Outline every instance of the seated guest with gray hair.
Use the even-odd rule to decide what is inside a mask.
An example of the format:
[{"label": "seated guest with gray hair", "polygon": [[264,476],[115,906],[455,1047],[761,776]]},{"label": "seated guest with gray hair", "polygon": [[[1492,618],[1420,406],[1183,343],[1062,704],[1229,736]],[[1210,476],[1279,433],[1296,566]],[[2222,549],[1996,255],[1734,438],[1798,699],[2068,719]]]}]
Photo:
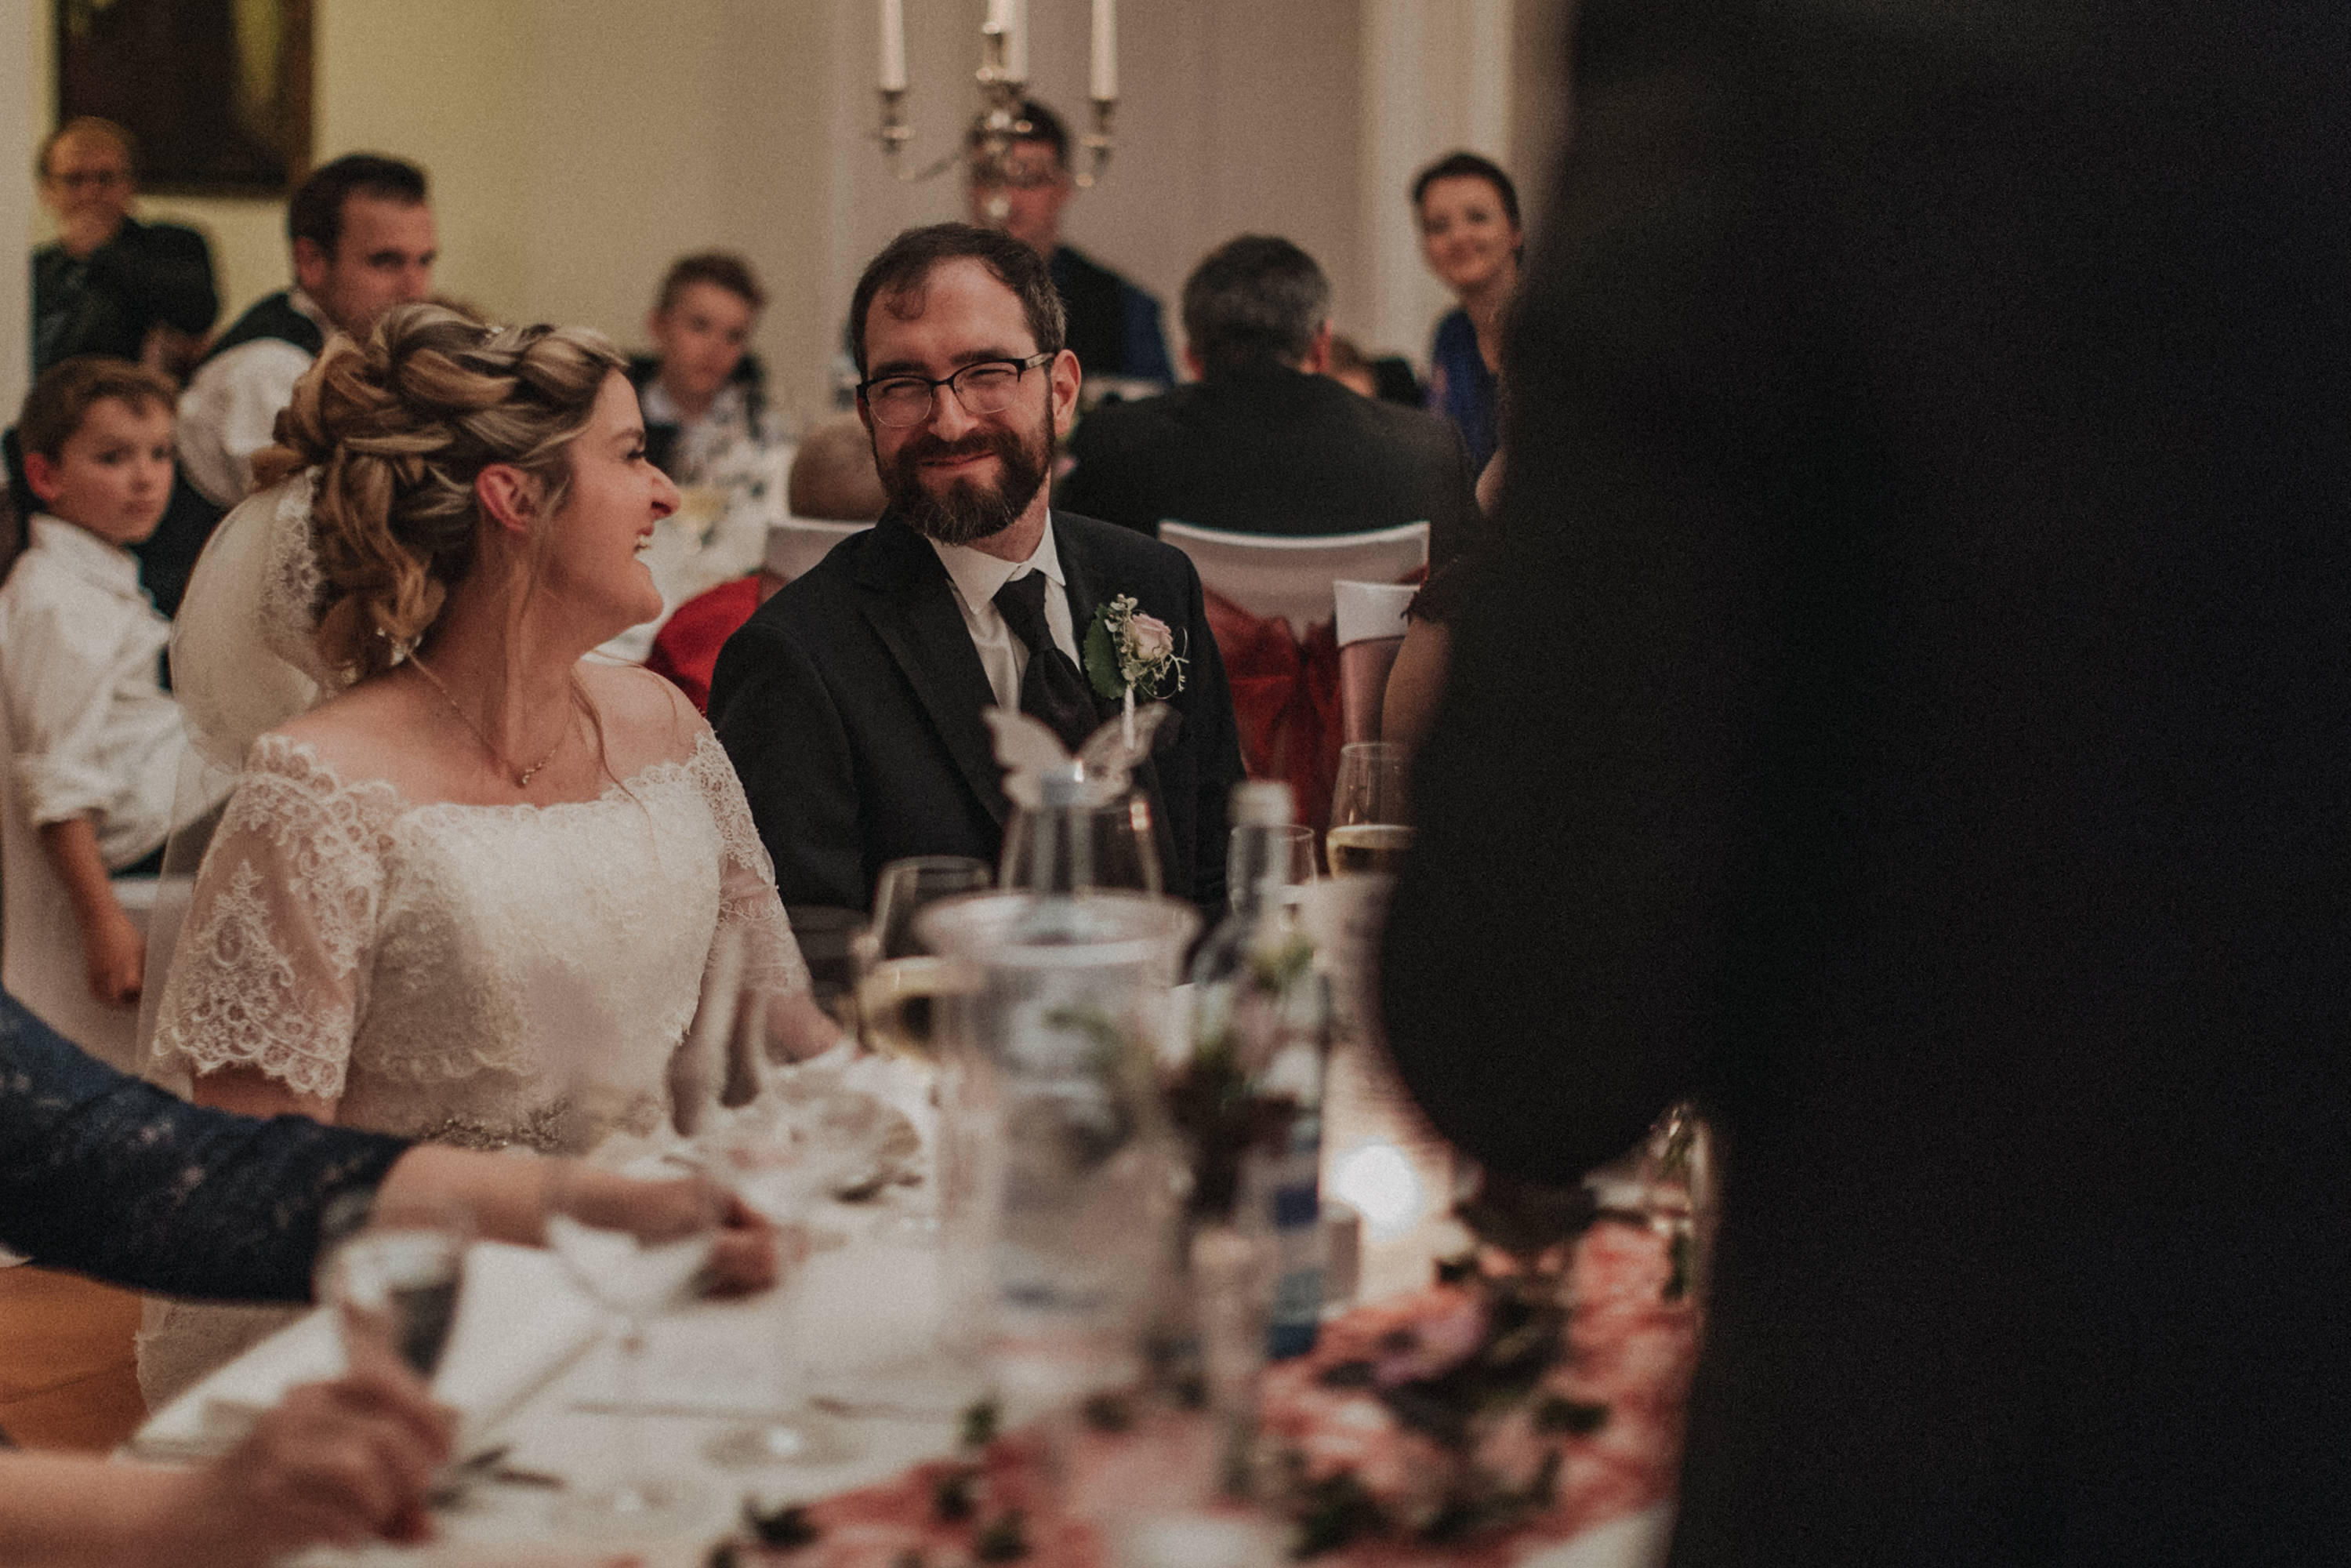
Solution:
[{"label": "seated guest with gray hair", "polygon": [[1149,533],[1166,518],[1230,531],[1301,536],[1343,534],[1423,520],[1432,524],[1432,559],[1442,563],[1482,529],[1466,455],[1452,428],[1424,412],[1363,398],[1324,374],[1332,339],[1329,279],[1311,256],[1284,238],[1246,235],[1212,252],[1186,280],[1182,301],[1186,364],[1201,380],[1155,398],[1099,407],[1081,423],[1069,444],[1074,465],[1057,488],[1055,505]]}]

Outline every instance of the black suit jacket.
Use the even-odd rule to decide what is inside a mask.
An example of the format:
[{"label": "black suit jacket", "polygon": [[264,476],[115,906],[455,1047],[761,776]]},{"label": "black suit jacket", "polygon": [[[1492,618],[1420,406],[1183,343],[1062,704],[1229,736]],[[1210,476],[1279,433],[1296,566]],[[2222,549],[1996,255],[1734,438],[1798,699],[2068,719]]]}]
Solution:
[{"label": "black suit jacket", "polygon": [[1423,520],[1432,523],[1431,560],[1440,565],[1484,529],[1460,438],[1453,426],[1423,412],[1362,397],[1333,380],[1275,365],[1223,372],[1151,399],[1102,404],[1081,421],[1069,444],[1075,464],[1055,491],[1058,504],[1149,534],[1165,519],[1238,532],[1293,536],[1343,534]]},{"label": "black suit jacket", "polygon": [[[893,859],[920,854],[967,854],[995,862],[1008,807],[982,712],[995,698],[956,601],[952,581],[929,542],[888,515],[872,529],[842,540],[819,566],[776,593],[724,646],[714,674],[709,716],[742,780],[786,903],[867,907],[878,868]],[[1050,518],[1081,640],[1098,604],[1125,593],[1179,632],[1189,660],[1185,688],[1170,701],[1178,716],[1136,779],[1156,800],[1166,889],[1219,913],[1225,897],[1228,794],[1243,775],[1230,697],[1195,570],[1182,552],[1094,520],[1056,510]]]},{"label": "black suit jacket", "polygon": [[126,219],[117,235],[78,261],[55,243],[33,253],[33,301],[36,375],[68,356],[95,353],[138,361],[150,330],[160,322],[197,337],[212,327],[219,308],[210,249],[203,235],[183,225]]},{"label": "black suit jacket", "polygon": [[2341,128],[2351,121],[2351,11],[2249,0],[2179,10],[2122,4],[1729,6],[1594,0],[1580,12],[1573,148],[1512,328],[1503,563],[1456,621],[1447,697],[1417,762],[1418,851],[1398,890],[1384,955],[1389,1022],[1401,1067],[1437,1124],[1492,1166],[1564,1180],[1625,1148],[1667,1101],[1698,1094],[1724,1129],[1727,1213],[1688,1443],[1676,1552],[1685,1564],[2341,1562],[2351,1472],[2351,331]]}]

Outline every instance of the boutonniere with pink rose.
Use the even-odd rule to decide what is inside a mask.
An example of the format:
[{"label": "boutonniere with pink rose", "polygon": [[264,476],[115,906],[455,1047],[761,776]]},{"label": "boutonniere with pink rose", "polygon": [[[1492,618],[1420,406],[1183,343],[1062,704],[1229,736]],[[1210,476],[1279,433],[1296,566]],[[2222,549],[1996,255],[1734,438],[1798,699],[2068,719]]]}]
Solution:
[{"label": "boutonniere with pink rose", "polygon": [[1184,689],[1186,658],[1179,653],[1176,635],[1165,622],[1140,612],[1135,597],[1121,594],[1097,608],[1082,643],[1082,667],[1093,690],[1106,700],[1119,701],[1130,724],[1137,701],[1163,700]]}]

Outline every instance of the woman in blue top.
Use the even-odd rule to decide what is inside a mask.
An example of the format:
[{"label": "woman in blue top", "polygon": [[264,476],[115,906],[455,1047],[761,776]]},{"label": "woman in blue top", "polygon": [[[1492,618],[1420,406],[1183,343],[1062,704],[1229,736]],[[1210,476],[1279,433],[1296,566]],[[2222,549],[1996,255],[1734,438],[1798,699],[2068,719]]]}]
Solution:
[{"label": "woman in blue top", "polygon": [[1509,176],[1492,161],[1459,151],[1422,170],[1413,183],[1413,199],[1426,262],[1434,275],[1456,294],[1459,306],[1438,321],[1433,347],[1429,408],[1454,422],[1461,432],[1475,472],[1483,472],[1499,442],[1498,382],[1503,312],[1517,286],[1523,239],[1517,193]]}]

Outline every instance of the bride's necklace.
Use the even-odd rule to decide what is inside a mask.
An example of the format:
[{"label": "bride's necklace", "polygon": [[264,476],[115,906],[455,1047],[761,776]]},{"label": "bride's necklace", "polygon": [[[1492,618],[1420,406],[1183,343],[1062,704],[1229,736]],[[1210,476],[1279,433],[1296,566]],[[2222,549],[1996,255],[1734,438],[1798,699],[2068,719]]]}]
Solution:
[{"label": "bride's necklace", "polygon": [[530,766],[517,769],[481,727],[455,699],[443,681],[412,651],[405,660],[423,674],[503,771],[510,777],[517,789],[526,789],[533,777],[549,763],[571,731],[569,721],[547,753]]}]

